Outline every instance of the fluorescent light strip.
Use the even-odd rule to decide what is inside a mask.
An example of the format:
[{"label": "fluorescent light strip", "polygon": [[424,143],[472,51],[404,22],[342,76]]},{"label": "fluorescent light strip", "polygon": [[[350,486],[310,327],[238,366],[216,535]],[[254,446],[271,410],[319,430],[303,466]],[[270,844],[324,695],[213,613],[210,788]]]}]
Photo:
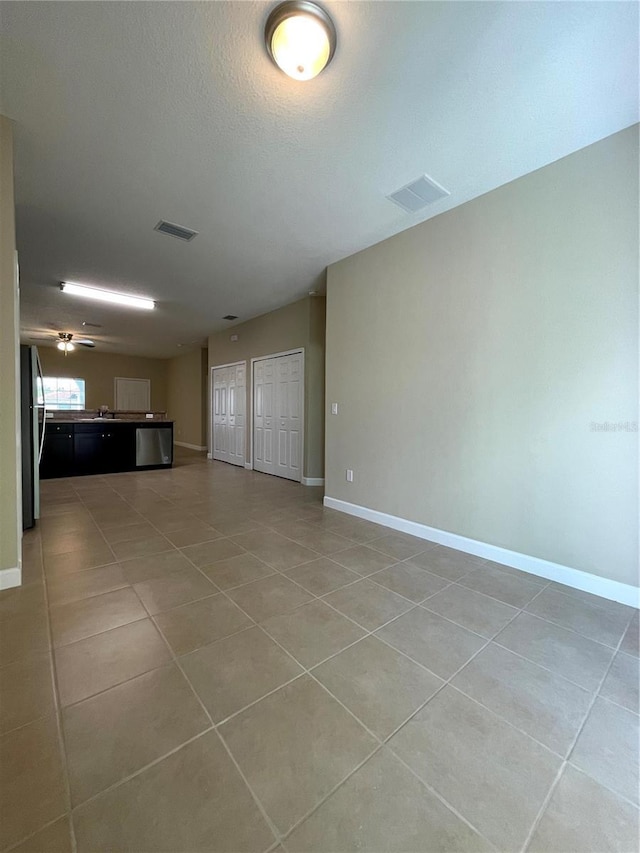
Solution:
[{"label": "fluorescent light strip", "polygon": [[140,309],[151,310],[155,308],[155,302],[149,299],[106,291],[71,282],[63,282],[59,285],[62,291],[69,294],[105,302],[123,305]]}]

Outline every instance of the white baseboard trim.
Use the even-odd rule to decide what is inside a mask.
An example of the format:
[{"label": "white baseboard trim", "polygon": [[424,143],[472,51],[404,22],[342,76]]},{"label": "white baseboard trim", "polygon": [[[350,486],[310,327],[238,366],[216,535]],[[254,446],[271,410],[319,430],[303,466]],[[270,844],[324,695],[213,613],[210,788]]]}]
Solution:
[{"label": "white baseboard trim", "polygon": [[252,463],[248,462],[247,461],[244,465],[244,468],[247,470],[253,470],[253,466]]},{"label": "white baseboard trim", "polygon": [[302,484],[306,486],[324,486],[325,481],[324,478],[308,477],[302,477]]},{"label": "white baseboard trim", "polygon": [[433,542],[538,576],[583,591],[640,609],[640,589],[631,585],[600,577],[590,573],[496,546],[398,517],[328,496],[324,496],[324,506]]},{"label": "white baseboard trim", "polygon": [[213,458],[213,456],[211,452],[207,452],[207,459],[212,460]]},{"label": "white baseboard trim", "polygon": [[0,590],[3,590],[21,586],[21,569],[17,567],[13,567],[0,570]]},{"label": "white baseboard trim", "polygon": [[207,450],[207,446],[200,446],[193,444],[174,440],[174,445],[185,448],[201,452]]}]

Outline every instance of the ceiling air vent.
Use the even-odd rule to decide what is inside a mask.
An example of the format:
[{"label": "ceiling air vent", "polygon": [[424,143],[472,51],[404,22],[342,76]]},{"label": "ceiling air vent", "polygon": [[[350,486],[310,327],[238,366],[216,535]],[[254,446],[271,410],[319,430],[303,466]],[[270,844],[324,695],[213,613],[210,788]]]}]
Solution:
[{"label": "ceiling air vent", "polygon": [[162,220],[153,228],[158,232],[172,236],[185,241],[190,241],[199,233],[192,230],[176,224]]},{"label": "ceiling air vent", "polygon": [[418,212],[426,206],[450,195],[450,193],[440,185],[424,174],[419,178],[386,197],[407,212],[412,213]]},{"label": "ceiling air vent", "polygon": [[238,319],[238,317],[239,316],[235,315],[227,314],[229,315],[225,315],[222,319],[230,321]]}]

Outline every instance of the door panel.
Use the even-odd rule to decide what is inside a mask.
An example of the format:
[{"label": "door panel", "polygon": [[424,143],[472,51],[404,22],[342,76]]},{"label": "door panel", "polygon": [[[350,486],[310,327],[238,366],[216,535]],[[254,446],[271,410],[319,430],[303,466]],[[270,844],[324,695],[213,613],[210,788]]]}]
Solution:
[{"label": "door panel", "polygon": [[213,397],[213,459],[244,466],[245,458],[245,420],[244,416],[246,392],[246,364],[213,369]]},{"label": "door panel", "polygon": [[303,393],[303,355],[298,353],[254,362],[254,469],[300,482],[302,473],[301,465]]}]

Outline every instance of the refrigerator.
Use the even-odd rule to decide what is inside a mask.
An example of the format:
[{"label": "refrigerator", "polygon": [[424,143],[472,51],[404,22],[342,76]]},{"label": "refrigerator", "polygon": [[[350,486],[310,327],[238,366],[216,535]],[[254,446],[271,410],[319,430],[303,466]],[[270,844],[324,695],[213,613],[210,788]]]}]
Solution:
[{"label": "refrigerator", "polygon": [[46,415],[42,369],[36,346],[20,346],[21,422],[23,530],[33,527],[40,514],[40,498],[39,465],[42,453],[46,423]]}]

